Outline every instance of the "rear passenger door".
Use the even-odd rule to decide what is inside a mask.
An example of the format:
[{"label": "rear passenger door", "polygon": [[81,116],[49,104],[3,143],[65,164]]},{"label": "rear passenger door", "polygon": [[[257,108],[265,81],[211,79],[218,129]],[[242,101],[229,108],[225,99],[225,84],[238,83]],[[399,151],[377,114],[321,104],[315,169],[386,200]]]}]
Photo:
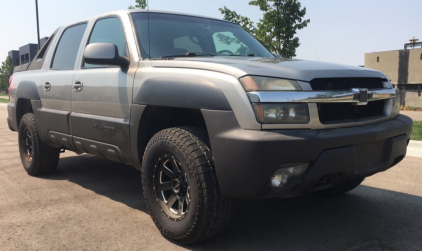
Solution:
[{"label": "rear passenger door", "polygon": [[[130,159],[129,136],[129,124],[130,106],[132,99],[133,76],[128,76],[129,69],[122,69],[117,66],[108,66],[92,65],[84,63],[82,58],[79,69],[74,76],[74,85],[72,88],[72,103],[71,126],[73,138],[76,146],[82,147],[84,151],[95,153],[98,151],[101,156],[113,159],[122,162],[126,162]],[[97,19],[94,24],[91,32],[84,47],[93,43],[110,43],[115,44],[118,48],[120,56],[128,57],[129,53],[124,29],[120,18],[116,16]],[[108,144],[117,147],[110,147],[99,144],[97,148],[89,149],[85,148],[96,145],[92,141],[91,143],[84,141],[87,139]],[[113,156],[102,156],[110,154]],[[118,159],[114,159],[116,155]]]},{"label": "rear passenger door", "polygon": [[41,98],[43,109],[41,109],[40,114],[44,130],[70,134],[68,116],[71,111],[71,88],[75,71],[75,66],[76,60],[87,25],[87,23],[80,23],[66,28],[62,33],[49,64],[48,69],[45,73],[41,84],[38,88]]}]

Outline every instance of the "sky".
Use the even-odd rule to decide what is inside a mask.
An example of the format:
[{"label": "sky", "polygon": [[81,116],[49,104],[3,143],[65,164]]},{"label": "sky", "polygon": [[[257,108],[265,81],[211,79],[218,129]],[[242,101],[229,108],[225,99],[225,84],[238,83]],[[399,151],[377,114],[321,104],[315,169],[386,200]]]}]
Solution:
[{"label": "sky", "polygon": [[[307,13],[305,18],[310,20],[310,24],[304,29],[297,32],[301,44],[296,53],[296,58],[352,65],[364,65],[364,54],[369,52],[395,50],[402,49],[405,43],[414,37],[422,40],[421,18],[422,1],[416,0],[301,0],[302,7],[306,7]],[[50,36],[52,32],[60,26],[91,17],[100,14],[116,10],[125,9],[130,5],[135,5],[135,0],[38,0],[40,28],[40,37]],[[5,59],[9,50],[15,50],[28,43],[37,43],[37,37],[35,7],[35,0],[0,0],[0,62]],[[180,12],[206,16],[217,18],[223,18],[218,9],[224,6],[257,22],[263,16],[258,7],[248,5],[249,0],[149,0],[150,9]]]}]

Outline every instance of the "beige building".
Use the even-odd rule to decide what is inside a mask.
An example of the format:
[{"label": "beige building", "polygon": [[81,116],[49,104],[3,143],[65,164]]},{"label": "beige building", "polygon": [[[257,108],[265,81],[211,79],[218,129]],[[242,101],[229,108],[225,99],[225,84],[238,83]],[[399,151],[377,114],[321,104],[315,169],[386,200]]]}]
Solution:
[{"label": "beige building", "polygon": [[422,84],[422,49],[415,49],[413,50],[409,50],[409,64],[408,69],[409,75],[408,80],[408,84]]},{"label": "beige building", "polygon": [[[400,90],[401,104],[402,105],[418,107],[422,107],[422,98],[421,93],[422,89],[422,43],[417,43],[415,44],[406,44],[404,50],[400,50],[368,53],[365,54],[365,67],[381,71],[388,76],[392,83]],[[421,48],[415,48],[420,46]]]}]

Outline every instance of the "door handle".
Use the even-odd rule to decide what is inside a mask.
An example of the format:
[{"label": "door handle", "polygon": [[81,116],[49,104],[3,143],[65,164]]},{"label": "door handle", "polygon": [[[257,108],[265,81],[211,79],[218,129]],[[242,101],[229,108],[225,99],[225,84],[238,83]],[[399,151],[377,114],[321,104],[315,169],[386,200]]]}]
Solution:
[{"label": "door handle", "polygon": [[83,86],[83,82],[79,80],[75,81],[73,85],[73,89],[75,92],[79,92],[82,91]]},{"label": "door handle", "polygon": [[44,85],[45,90],[44,88],[45,91],[50,91],[51,89],[51,83],[50,82],[46,82]]}]

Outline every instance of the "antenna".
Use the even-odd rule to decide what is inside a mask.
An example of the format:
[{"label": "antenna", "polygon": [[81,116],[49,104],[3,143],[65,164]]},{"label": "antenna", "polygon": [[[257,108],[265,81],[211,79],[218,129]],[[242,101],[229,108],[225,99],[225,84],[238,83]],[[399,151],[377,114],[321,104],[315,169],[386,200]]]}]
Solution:
[{"label": "antenna", "polygon": [[39,28],[39,24],[38,9],[38,0],[35,0],[36,10],[36,16],[37,26],[37,30],[38,46],[38,50],[40,50],[40,41]]},{"label": "antenna", "polygon": [[317,53],[315,52],[316,55],[318,59],[318,61],[321,61]]},{"label": "antenna", "polygon": [[414,44],[415,43],[418,41],[419,41],[419,39],[415,39],[415,37],[412,37],[414,38],[409,40],[409,41]]},{"label": "antenna", "polygon": [[415,39],[415,37],[412,37],[414,38],[409,40],[412,45],[413,49],[414,47],[416,42],[420,40],[419,39]]},{"label": "antenna", "polygon": [[422,42],[418,42],[419,40],[420,39],[416,39],[414,36],[413,39],[408,40],[410,41],[410,43],[406,43],[404,47],[405,50],[410,49],[415,49],[415,46],[418,47],[422,48]]},{"label": "antenna", "polygon": [[147,10],[149,13],[149,1],[147,0]]}]

